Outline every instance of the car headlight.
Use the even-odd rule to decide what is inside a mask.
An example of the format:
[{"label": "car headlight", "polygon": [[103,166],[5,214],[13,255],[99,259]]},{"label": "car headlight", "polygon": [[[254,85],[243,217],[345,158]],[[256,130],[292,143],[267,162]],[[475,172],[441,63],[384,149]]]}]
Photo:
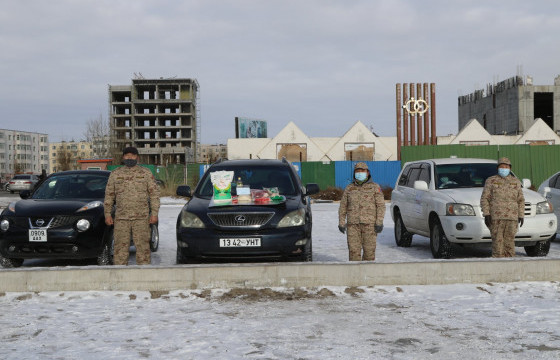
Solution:
[{"label": "car headlight", "polygon": [[186,211],[182,211],[181,214],[181,219],[180,223],[182,227],[187,228],[205,228],[205,226],[198,216],[190,212]]},{"label": "car headlight", "polygon": [[475,212],[473,207],[472,206],[468,204],[452,203],[447,203],[446,206],[446,215],[455,216],[475,216]]},{"label": "car headlight", "polygon": [[548,201],[545,201],[537,203],[536,208],[536,214],[548,214],[553,212],[553,208],[552,204]]},{"label": "car headlight", "polygon": [[305,224],[305,211],[302,207],[301,209],[296,210],[289,213],[282,218],[278,225],[279,229],[281,227],[289,227],[300,226]]},{"label": "car headlight", "polygon": [[87,230],[90,226],[90,222],[86,219],[81,219],[76,223],[76,227],[78,231],[82,232]]},{"label": "car headlight", "polygon": [[103,202],[99,201],[94,201],[85,205],[76,211],[76,212],[80,212],[103,206]]},{"label": "car headlight", "polygon": [[7,231],[9,228],[9,221],[6,219],[2,219],[4,220],[0,221],[0,230],[3,231]]}]

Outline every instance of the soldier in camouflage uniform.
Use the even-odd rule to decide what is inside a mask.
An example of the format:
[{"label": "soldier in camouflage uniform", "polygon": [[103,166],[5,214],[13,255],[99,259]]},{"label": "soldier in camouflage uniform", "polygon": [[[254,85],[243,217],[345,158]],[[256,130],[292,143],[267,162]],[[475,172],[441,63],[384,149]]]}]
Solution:
[{"label": "soldier in camouflage uniform", "polygon": [[[138,153],[136,147],[126,147],[123,152],[123,161],[125,166],[115,169],[111,174],[107,183],[104,202],[105,221],[108,226],[114,225],[114,265],[128,265],[131,233],[136,250],[136,261],[138,265],[151,264],[151,256],[149,243],[150,239],[150,224],[158,223],[158,214],[160,202],[159,197],[159,189],[151,172],[146,168],[137,165]],[[116,207],[115,218],[110,214],[114,203]]]},{"label": "soldier in camouflage uniform", "polygon": [[481,198],[481,205],[483,214],[485,218],[485,223],[491,232],[492,240],[492,257],[511,257],[515,256],[515,235],[518,230],[518,222],[520,227],[523,225],[524,213],[524,197],[521,186],[520,181],[510,173],[511,167],[511,161],[507,158],[503,157],[498,160],[498,174],[488,178],[485,183]]},{"label": "soldier in camouflage uniform", "polygon": [[347,232],[347,239],[349,251],[349,261],[369,260],[371,261],[375,260],[376,240],[377,234],[381,232],[383,228],[383,221],[385,213],[385,204],[383,194],[379,185],[371,181],[371,176],[367,164],[360,162],[354,166],[354,181],[347,186],[342,196],[339,209],[339,230],[343,233]]}]

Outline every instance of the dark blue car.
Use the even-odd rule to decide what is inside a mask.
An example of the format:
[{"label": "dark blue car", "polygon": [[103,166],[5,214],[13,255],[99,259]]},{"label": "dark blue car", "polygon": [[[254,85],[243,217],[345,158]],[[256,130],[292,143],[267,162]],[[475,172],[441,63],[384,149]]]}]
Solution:
[{"label": "dark blue car", "polygon": [[[292,165],[284,160],[227,160],[215,163],[206,172],[192,194],[188,186],[179,186],[176,194],[192,198],[181,210],[177,220],[177,263],[188,263],[203,260],[279,260],[312,261],[312,219],[309,195],[319,192],[318,184],[308,184],[304,186]],[[232,184],[233,201],[214,202],[214,190],[211,180],[211,174],[218,171],[233,172],[235,180]],[[253,194],[269,189],[277,189],[279,194],[266,201],[258,201],[254,195],[252,200],[246,202],[236,201],[238,182],[242,183],[245,189],[249,188]]]}]

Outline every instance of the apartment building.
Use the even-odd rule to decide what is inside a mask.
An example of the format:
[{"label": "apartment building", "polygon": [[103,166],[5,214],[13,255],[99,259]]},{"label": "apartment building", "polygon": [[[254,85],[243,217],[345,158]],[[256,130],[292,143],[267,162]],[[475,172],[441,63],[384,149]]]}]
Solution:
[{"label": "apartment building", "polygon": [[113,156],[117,160],[123,149],[128,146],[134,146],[138,148],[140,161],[145,164],[166,165],[192,162],[196,161],[197,145],[200,138],[200,126],[197,105],[198,92],[199,86],[196,79],[175,78],[167,79],[146,79],[141,76],[132,80],[132,85],[109,85],[109,110]]},{"label": "apartment building", "polygon": [[219,159],[227,159],[227,144],[215,144],[211,145],[207,144],[200,144],[198,148],[197,157],[197,163],[212,163]]},{"label": "apartment building", "polygon": [[9,179],[16,173],[27,173],[40,174],[43,170],[48,171],[49,164],[48,135],[40,133],[16,130],[0,129],[0,176],[5,179]]},{"label": "apartment building", "polygon": [[77,160],[90,159],[93,157],[93,146],[91,142],[83,141],[63,141],[49,144],[50,152],[50,172],[54,172],[66,170],[79,170],[81,167]]}]

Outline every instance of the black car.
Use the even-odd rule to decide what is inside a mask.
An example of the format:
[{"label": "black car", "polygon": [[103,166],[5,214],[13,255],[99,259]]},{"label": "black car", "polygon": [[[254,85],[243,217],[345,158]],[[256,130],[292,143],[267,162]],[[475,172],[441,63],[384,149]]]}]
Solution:
[{"label": "black car", "polygon": [[[24,260],[34,258],[79,259],[96,258],[99,265],[110,265],[112,260],[113,228],[105,225],[103,201],[105,194],[105,189],[110,173],[109,171],[85,170],[81,171],[69,171],[52,174],[39,184],[33,192],[24,191],[20,193],[21,200],[10,204],[0,215],[0,264],[4,267],[20,267]],[[157,251],[159,240],[157,225],[152,225],[151,251]]]},{"label": "black car", "polygon": [[[254,260],[279,260],[312,261],[312,215],[309,195],[319,192],[318,184],[308,184],[304,187],[293,166],[285,160],[224,160],[216,163],[209,167],[192,194],[189,186],[178,186],[177,195],[191,198],[178,215],[176,230],[177,240],[177,263],[188,263],[203,260]],[[211,174],[218,171],[233,171],[235,180],[232,184],[233,201],[219,203],[214,201]],[[255,199],[243,204],[235,201],[239,181],[253,192],[277,188],[281,200],[262,202]]]},{"label": "black car", "polygon": [[99,265],[110,263],[110,246],[112,233],[107,229],[104,221],[103,202],[106,185],[110,171],[99,171],[85,170],[55,173],[46,178],[33,192],[23,191],[19,194],[22,200],[9,204],[0,216],[0,264],[4,267],[19,267],[25,259],[40,258],[74,259],[97,258]]}]

